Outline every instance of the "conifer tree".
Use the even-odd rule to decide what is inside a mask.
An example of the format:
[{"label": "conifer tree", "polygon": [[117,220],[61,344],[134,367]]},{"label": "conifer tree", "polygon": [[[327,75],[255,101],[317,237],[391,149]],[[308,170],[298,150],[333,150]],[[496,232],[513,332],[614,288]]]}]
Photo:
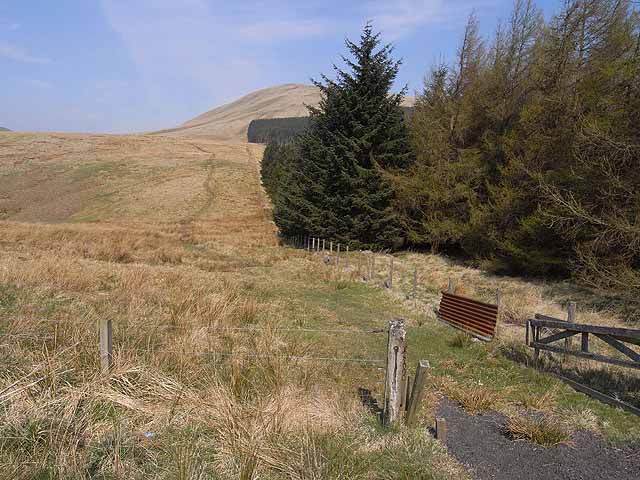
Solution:
[{"label": "conifer tree", "polygon": [[342,57],[350,71],[334,67],[336,77],[334,81],[323,75],[321,81],[314,82],[321,92],[321,101],[318,107],[310,107],[310,125],[298,141],[299,168],[292,174],[288,182],[288,193],[277,210],[276,221],[281,230],[292,228],[295,223],[304,225],[306,233],[336,240],[360,248],[397,248],[403,243],[403,237],[398,218],[392,204],[394,193],[385,172],[406,167],[412,162],[401,104],[406,88],[395,94],[390,93],[397,76],[401,62],[391,59],[392,49],[390,45],[381,46],[380,35],[373,32],[372,26],[367,23],[357,44],[347,40],[346,45],[353,58]]}]

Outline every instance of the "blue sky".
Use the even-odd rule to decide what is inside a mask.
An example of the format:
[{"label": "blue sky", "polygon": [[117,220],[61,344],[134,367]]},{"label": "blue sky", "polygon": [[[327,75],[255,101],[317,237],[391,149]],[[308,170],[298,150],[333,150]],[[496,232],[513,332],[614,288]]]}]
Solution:
[{"label": "blue sky", "polygon": [[[500,18],[508,18],[513,0],[366,0],[362,1],[312,0],[235,1],[197,0],[0,0],[0,125],[15,130],[39,131],[126,132],[150,130],[174,126],[198,114],[259,88],[285,83],[308,83],[309,79],[331,71],[331,67],[345,51],[344,37],[356,38],[365,21],[370,20],[396,48],[396,55],[404,60],[398,83],[408,84],[411,92],[421,88],[423,78],[430,66],[442,59],[449,61],[455,53],[468,14],[475,9],[485,36],[490,36]],[[560,0],[540,0],[536,3],[548,17],[559,9]]]}]

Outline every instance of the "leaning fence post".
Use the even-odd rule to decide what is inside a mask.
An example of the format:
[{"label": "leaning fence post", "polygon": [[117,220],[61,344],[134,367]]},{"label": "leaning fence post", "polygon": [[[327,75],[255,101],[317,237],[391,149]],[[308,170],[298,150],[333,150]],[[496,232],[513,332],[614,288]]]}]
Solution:
[{"label": "leaning fence post", "polygon": [[101,318],[99,325],[99,338],[100,358],[101,370],[106,373],[110,368],[112,363],[112,321],[109,319]]},{"label": "leaning fence post", "polygon": [[415,422],[421,404],[424,396],[424,391],[426,384],[427,372],[430,366],[428,360],[421,360],[416,368],[416,372],[410,398],[408,404],[407,409],[406,424],[411,427]]},{"label": "leaning fence post", "polygon": [[404,319],[395,319],[389,321],[386,377],[385,386],[385,395],[383,415],[383,425],[388,426],[396,424],[401,418],[404,407],[405,400],[404,395],[406,383],[405,379],[406,373],[406,345],[405,343],[406,335]]}]

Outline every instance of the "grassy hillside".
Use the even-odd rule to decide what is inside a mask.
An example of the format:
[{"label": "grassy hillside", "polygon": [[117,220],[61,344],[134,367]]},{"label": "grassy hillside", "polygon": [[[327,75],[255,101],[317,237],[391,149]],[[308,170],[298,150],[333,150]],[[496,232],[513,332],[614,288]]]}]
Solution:
[{"label": "grassy hillside", "polygon": [[6,128],[2,127],[0,127],[0,132],[10,132],[10,130]]},{"label": "grassy hillside", "polygon": [[[355,256],[341,273],[324,264],[322,257],[278,245],[268,205],[258,183],[257,169],[263,146],[165,137],[9,134],[0,145],[0,328],[0,470],[10,478],[339,478],[468,478],[467,474],[427,432],[443,393],[470,408],[494,408],[516,418],[524,411],[545,412],[570,431],[587,428],[617,440],[640,438],[639,419],[575,393],[551,377],[505,358],[503,352],[527,355],[521,348],[523,310],[543,308],[549,314],[577,291],[569,285],[536,285],[493,278],[449,263],[438,257],[410,254],[398,259],[397,287],[391,293],[360,281],[355,274]],[[375,416],[358,401],[357,388],[366,388],[381,402],[384,376],[380,362],[386,352],[385,334],[372,333],[396,315],[407,318],[410,365],[425,357],[433,364],[427,393],[416,429],[381,430]],[[489,346],[468,341],[433,320],[428,308],[450,274],[470,293],[484,299],[500,281],[508,314],[501,342]],[[114,324],[114,367],[109,374],[100,374],[95,322],[104,317]],[[420,308],[404,299],[413,263],[421,268]],[[593,313],[589,320],[619,321]],[[378,262],[378,279],[384,278],[385,263]]]},{"label": "grassy hillside", "polygon": [[[253,120],[262,119],[300,117],[308,114],[307,105],[317,105],[320,100],[320,93],[316,86],[301,84],[285,84],[254,91],[234,101],[212,109],[176,127],[153,132],[153,134],[182,137],[204,138],[210,140],[230,142],[246,142],[249,125]],[[413,97],[406,97],[404,106],[412,106],[414,102]]]}]

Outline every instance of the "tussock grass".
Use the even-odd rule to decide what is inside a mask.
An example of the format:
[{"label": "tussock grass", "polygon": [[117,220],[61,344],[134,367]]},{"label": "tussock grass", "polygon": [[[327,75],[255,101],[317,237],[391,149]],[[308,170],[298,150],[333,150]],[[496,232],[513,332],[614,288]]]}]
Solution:
[{"label": "tussock grass", "polygon": [[561,444],[571,442],[571,434],[569,428],[555,417],[545,416],[520,415],[509,418],[506,428],[509,435],[516,440],[524,440],[546,447],[552,447]]},{"label": "tussock grass", "polygon": [[471,415],[475,415],[497,409],[499,405],[499,396],[491,390],[481,385],[463,385],[450,380],[445,380],[441,388],[444,394],[451,399],[457,402]]},{"label": "tussock grass", "polygon": [[463,332],[457,332],[450,342],[450,346],[457,348],[467,348],[473,345],[473,337],[470,335]]}]

